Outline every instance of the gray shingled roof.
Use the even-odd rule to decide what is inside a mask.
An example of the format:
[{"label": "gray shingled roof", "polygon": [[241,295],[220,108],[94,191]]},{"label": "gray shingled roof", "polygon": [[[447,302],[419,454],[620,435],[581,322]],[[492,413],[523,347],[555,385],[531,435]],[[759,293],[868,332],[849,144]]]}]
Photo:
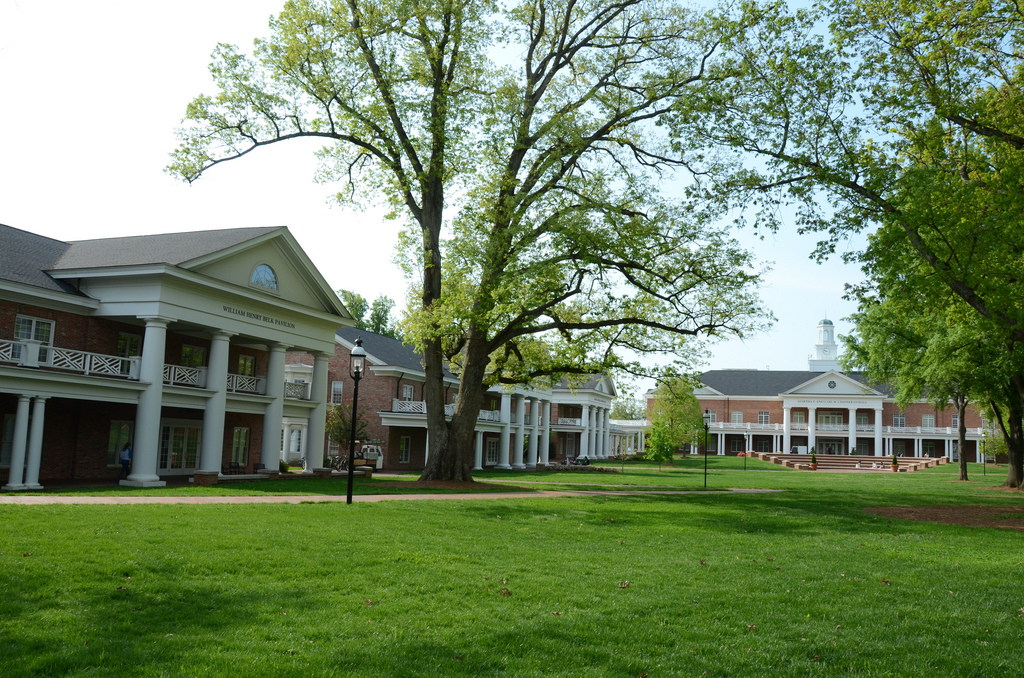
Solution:
[{"label": "gray shingled roof", "polygon": [[[419,372],[424,372],[420,354],[412,347],[404,344],[401,340],[392,338],[354,327],[341,327],[336,331],[336,335],[353,344],[358,337],[363,340],[362,346],[368,354],[382,361],[386,365],[398,367]],[[445,370],[446,376],[451,376],[449,372]]]},{"label": "gray shingled roof", "polygon": [[[822,374],[822,372],[800,371],[721,370],[715,370],[702,373],[700,382],[728,396],[749,396],[772,397],[779,395]],[[885,386],[871,385],[863,372],[848,372],[846,376],[888,395],[889,389]]]},{"label": "gray shingled roof", "polygon": [[254,227],[242,228],[108,238],[70,242],[65,252],[50,268],[54,270],[136,265],[162,263],[180,265],[191,260],[240,244],[284,227]]},{"label": "gray shingled roof", "polygon": [[0,279],[6,280],[60,292],[75,293],[74,289],[66,284],[55,280],[45,273],[62,255],[70,247],[67,243],[4,225],[0,225]]}]

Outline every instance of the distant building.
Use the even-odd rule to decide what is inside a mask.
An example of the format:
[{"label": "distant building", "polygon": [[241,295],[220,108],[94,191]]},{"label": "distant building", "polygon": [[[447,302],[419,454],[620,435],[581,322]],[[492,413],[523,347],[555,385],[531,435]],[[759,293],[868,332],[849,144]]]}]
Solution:
[{"label": "distant building", "polygon": [[[565,380],[551,389],[525,386],[493,386],[487,393],[477,421],[473,453],[473,468],[517,469],[532,468],[582,457],[601,459],[615,455],[623,432],[608,419],[612,401],[617,394],[611,378],[601,375],[571,385]],[[425,373],[417,350],[395,339],[351,327],[338,328],[333,356],[329,359],[328,376],[331,403],[351,405],[353,382],[349,373],[349,357],[358,337],[367,353],[368,372],[359,386],[359,412],[368,422],[366,437],[382,448],[383,456],[380,466],[387,470],[421,471],[430,453],[424,391]],[[458,396],[458,378],[446,373],[445,411],[453,413]],[[297,375],[311,369],[309,354],[290,353],[287,370]],[[305,455],[305,450],[294,436],[290,454],[294,457]],[[346,455],[348,451],[329,446],[321,453]],[[290,422],[300,434],[307,421]]]},{"label": "distant building", "polygon": [[[900,410],[887,387],[869,384],[865,375],[859,372],[843,373],[839,368],[833,322],[824,318],[817,326],[817,340],[807,371],[715,370],[701,374],[701,386],[694,391],[702,410],[709,413],[712,421],[707,449],[709,453],[722,455],[750,451],[769,453],[808,453],[813,447],[818,454],[931,457],[945,456],[951,460],[959,458],[957,413],[954,407],[938,408],[922,400]],[[980,461],[979,445],[983,437],[983,422],[976,408],[969,406],[966,415],[967,438],[964,453],[969,461]]]}]

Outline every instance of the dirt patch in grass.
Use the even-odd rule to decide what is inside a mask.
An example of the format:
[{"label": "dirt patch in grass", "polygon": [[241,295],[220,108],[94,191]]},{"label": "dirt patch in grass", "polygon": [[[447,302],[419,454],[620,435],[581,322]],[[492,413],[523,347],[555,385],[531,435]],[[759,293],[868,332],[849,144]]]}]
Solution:
[{"label": "dirt patch in grass", "polygon": [[394,489],[447,490],[470,492],[515,492],[530,491],[530,488],[500,485],[473,481],[466,482],[456,481],[441,481],[437,480],[425,481],[371,481],[364,482],[364,487],[376,487]]},{"label": "dirt patch in grass", "polygon": [[909,507],[889,506],[864,508],[865,512],[885,517],[975,527],[992,527],[1024,531],[1024,506],[954,506],[929,506]]}]

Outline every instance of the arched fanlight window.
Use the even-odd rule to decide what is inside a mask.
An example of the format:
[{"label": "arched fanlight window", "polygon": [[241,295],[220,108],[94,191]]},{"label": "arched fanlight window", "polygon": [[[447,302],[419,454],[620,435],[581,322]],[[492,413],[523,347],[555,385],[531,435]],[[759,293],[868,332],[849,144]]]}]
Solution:
[{"label": "arched fanlight window", "polygon": [[251,285],[260,286],[274,291],[278,291],[278,284],[276,275],[272,268],[265,264],[259,264],[253,271],[251,278]]}]

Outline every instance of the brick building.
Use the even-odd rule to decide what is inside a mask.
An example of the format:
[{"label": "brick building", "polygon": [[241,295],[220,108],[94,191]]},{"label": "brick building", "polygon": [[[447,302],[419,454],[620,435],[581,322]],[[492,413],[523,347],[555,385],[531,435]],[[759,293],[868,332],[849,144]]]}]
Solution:
[{"label": "brick building", "polygon": [[[252,228],[63,242],[0,225],[0,466],[8,480],[4,490],[37,488],[47,481],[114,479],[119,470],[118,453],[125,442],[134,444],[134,462],[127,486],[159,486],[167,476],[226,470],[251,471],[260,466],[276,466],[281,454],[282,422],[289,418],[323,422],[327,396],[326,369],[336,327],[352,319],[286,228]],[[285,383],[285,348],[294,346],[317,356],[304,383]],[[310,439],[323,441],[323,424],[308,430]]]},{"label": "brick building", "polygon": [[[608,420],[612,401],[616,394],[613,380],[603,375],[576,384],[563,381],[553,388],[537,389],[519,385],[514,387],[496,386],[489,390],[477,420],[473,468],[520,469],[546,465],[580,457],[598,459],[613,456],[622,431]],[[346,326],[337,330],[335,350],[327,365],[331,403],[351,405],[353,382],[349,373],[349,355],[359,337],[367,354],[368,373],[359,383],[359,409],[368,422],[366,437],[379,441],[383,452],[382,469],[417,471],[424,469],[429,450],[423,389],[425,376],[418,352],[398,340]],[[286,371],[299,376],[310,369],[312,357],[298,352],[288,354]],[[445,403],[449,413],[454,410],[458,394],[458,378],[446,373]],[[308,456],[308,448],[297,442],[308,422],[298,421],[293,424],[298,434],[293,440],[291,457]],[[322,454],[347,453],[327,447]]]},{"label": "brick building", "polygon": [[[956,409],[951,406],[940,409],[927,402],[914,403],[902,409],[897,407],[891,393],[884,386],[870,385],[860,372],[843,373],[839,369],[833,323],[825,318],[818,324],[818,338],[808,371],[718,370],[705,372],[695,393],[701,408],[710,414],[712,421],[707,449],[711,454],[733,454],[746,451],[807,453],[813,446],[817,454],[932,457],[944,456],[952,460],[957,459],[958,422]],[[965,455],[969,461],[980,461],[979,447],[984,435],[983,422],[976,408],[969,406],[965,416],[967,432]]]}]

